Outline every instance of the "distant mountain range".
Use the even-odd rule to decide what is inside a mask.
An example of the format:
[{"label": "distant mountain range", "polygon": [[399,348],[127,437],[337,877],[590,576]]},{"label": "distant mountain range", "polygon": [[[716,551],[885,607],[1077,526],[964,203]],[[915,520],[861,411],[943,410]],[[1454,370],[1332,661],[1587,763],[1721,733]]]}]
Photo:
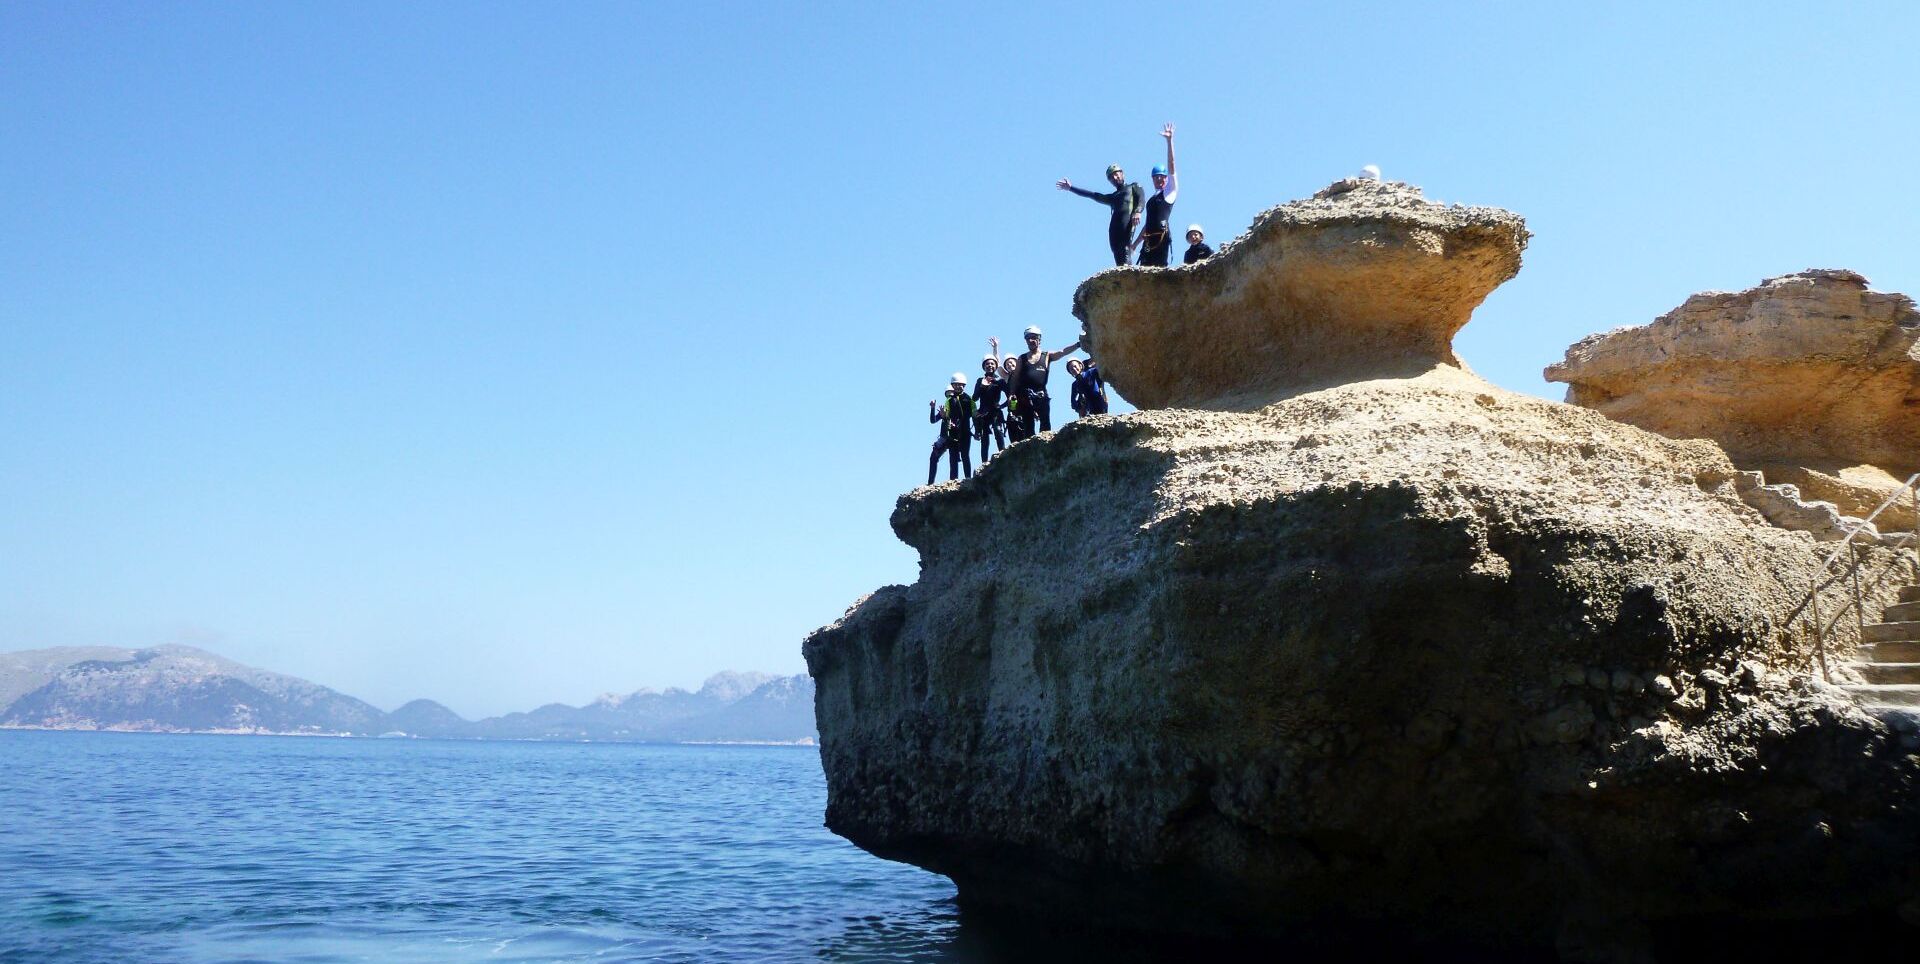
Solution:
[{"label": "distant mountain range", "polygon": [[623,696],[608,694],[581,708],[553,703],[530,711],[469,722],[434,700],[415,700],[390,713],[316,683],[243,665],[196,648],[172,645],[143,649],[72,647],[0,653],[0,727],[200,732],[384,735],[447,738],[590,741],[812,743],[815,739],[812,678],[803,675],[781,677],[760,673],[722,672],[708,679],[698,691],[643,689]]}]

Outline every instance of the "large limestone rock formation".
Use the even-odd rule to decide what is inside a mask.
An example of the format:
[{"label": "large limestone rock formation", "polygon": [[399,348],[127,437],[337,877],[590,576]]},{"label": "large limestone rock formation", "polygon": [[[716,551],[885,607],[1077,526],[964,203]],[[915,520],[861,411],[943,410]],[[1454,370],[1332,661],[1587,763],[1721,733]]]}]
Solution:
[{"label": "large limestone rock formation", "polygon": [[[1715,439],[1741,467],[1762,471],[1770,482],[1795,485],[1805,496],[1836,502],[1843,511],[1865,515],[1920,466],[1920,314],[1906,295],[1870,291],[1863,276],[1846,270],[1814,269],[1767,280],[1746,292],[1701,292],[1649,325],[1592,335],[1570,347],[1563,361],[1546,369],[1546,378],[1568,384],[1567,401],[1671,437]],[[1900,504],[1880,521],[1906,531],[1916,524],[1912,505]]]},{"label": "large limestone rock formation", "polygon": [[1521,217],[1496,208],[1449,206],[1426,200],[1416,186],[1348,179],[1307,199],[1275,207],[1259,216],[1246,236],[1223,247],[1215,257],[1177,270],[1108,270],[1084,282],[1074,296],[1074,313],[1085,323],[1085,343],[1106,377],[1128,400],[1143,408],[1171,407],[1249,409],[1301,390],[1372,377],[1411,376],[1441,365],[1456,365],[1450,340],[1489,293],[1517,273],[1528,236]]},{"label": "large limestone rock formation", "polygon": [[[892,527],[921,557],[919,580],[874,592],[806,641],[829,791],[827,825],[866,849],[952,876],[970,909],[1179,932],[1377,935],[1396,931],[1493,943],[1559,943],[1573,954],[1635,938],[1644,922],[1693,915],[1815,915],[1888,908],[1912,897],[1918,736],[1891,727],[1809,673],[1810,652],[1773,624],[1812,583],[1819,547],[1810,535],[1774,526],[1740,497],[1738,471],[1714,443],[1667,439],[1590,411],[1504,392],[1445,362],[1446,338],[1491,285],[1514,270],[1521,223],[1500,211],[1464,219],[1503,230],[1511,245],[1466,246],[1465,281],[1446,282],[1445,254],[1400,257],[1408,272],[1375,271],[1372,296],[1327,295],[1321,306],[1451,304],[1426,335],[1384,324],[1397,310],[1354,319],[1356,336],[1424,345],[1418,373],[1298,390],[1354,370],[1355,352],[1328,349],[1325,371],[1290,353],[1271,377],[1251,366],[1217,368],[1218,391],[1114,360],[1114,345],[1209,318],[1238,327],[1244,350],[1297,331],[1332,340],[1344,318],[1320,317],[1271,276],[1331,277],[1309,262],[1366,263],[1381,242],[1371,191],[1317,235],[1257,226],[1217,271],[1107,272],[1082,291],[1090,333],[1130,397],[1244,408],[1262,391],[1281,400],[1247,411],[1158,410],[1086,419],[1008,450],[971,481],[919,489],[899,499]],[[1234,286],[1273,293],[1227,313]]]}]

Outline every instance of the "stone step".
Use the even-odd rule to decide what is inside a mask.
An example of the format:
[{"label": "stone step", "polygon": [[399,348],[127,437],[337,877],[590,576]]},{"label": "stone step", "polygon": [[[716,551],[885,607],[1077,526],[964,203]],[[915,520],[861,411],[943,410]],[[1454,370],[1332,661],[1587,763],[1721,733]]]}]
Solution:
[{"label": "stone step", "polygon": [[1886,608],[1882,617],[1882,622],[1895,622],[1920,620],[1920,601],[1913,601],[1891,605]]},{"label": "stone step", "polygon": [[1920,642],[1912,641],[1893,641],[1860,645],[1856,652],[1856,658],[1862,662],[1901,663],[1906,662],[1920,662]]},{"label": "stone step", "polygon": [[1920,684],[1920,663],[1857,663],[1854,667],[1866,682],[1876,684]]},{"label": "stone step", "polygon": [[1899,593],[1899,600],[1902,602],[1920,601],[1920,585],[1908,585],[1900,588]]},{"label": "stone step", "polygon": [[1864,685],[1850,685],[1843,687],[1864,705],[1873,707],[1920,706],[1920,685],[1910,684],[1868,684]]},{"label": "stone step", "polygon": [[1862,629],[1862,642],[1909,641],[1920,641],[1920,621],[1895,621],[1869,624]]}]

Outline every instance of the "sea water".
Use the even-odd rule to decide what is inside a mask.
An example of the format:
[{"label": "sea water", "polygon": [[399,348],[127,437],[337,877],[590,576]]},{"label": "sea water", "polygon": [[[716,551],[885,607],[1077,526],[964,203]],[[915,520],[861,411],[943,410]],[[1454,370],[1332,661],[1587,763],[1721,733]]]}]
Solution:
[{"label": "sea water", "polygon": [[937,961],[982,959],[963,939],[951,883],[939,876],[869,856],[823,828],[825,786],[817,750],[807,747],[625,745],[15,731],[0,731],[0,961],[89,961]]}]

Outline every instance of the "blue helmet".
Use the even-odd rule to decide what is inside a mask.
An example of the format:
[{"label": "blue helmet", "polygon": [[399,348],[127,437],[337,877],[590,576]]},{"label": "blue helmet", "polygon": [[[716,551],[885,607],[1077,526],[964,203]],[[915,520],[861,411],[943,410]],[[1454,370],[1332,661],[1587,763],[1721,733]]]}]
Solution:
[{"label": "blue helmet", "polygon": [[1163,176],[1168,175],[1168,168],[1164,165],[1154,165],[1151,172],[1154,176]]}]

